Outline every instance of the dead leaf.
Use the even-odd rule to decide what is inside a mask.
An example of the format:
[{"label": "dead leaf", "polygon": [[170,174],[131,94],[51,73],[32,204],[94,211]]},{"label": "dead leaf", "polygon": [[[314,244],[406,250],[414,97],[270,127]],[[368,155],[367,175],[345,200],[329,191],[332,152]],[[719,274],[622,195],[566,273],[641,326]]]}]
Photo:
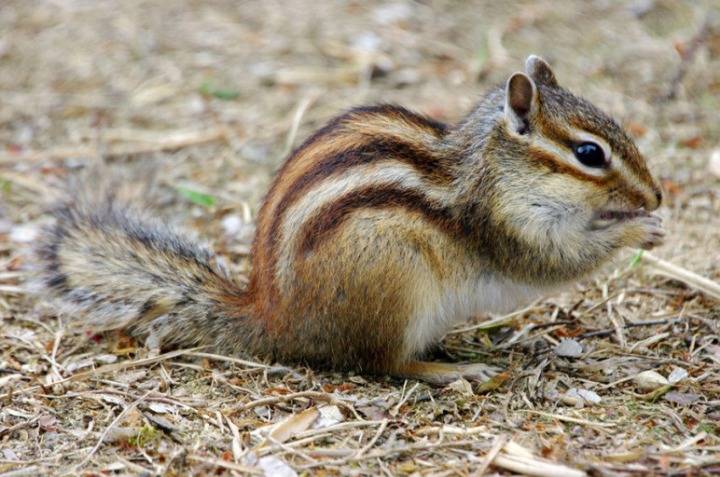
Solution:
[{"label": "dead leaf", "polygon": [[259,459],[257,465],[264,473],[265,477],[297,477],[297,473],[284,461],[274,456],[267,456]]},{"label": "dead leaf", "polygon": [[158,402],[151,402],[147,404],[148,409],[157,414],[176,413],[177,411],[176,407],[172,405],[166,403]]},{"label": "dead leaf", "polygon": [[117,381],[126,384],[131,384],[143,378],[147,375],[147,369],[137,369],[139,370],[134,370],[120,374],[114,379]]},{"label": "dead leaf", "polygon": [[111,364],[117,361],[117,355],[111,354],[99,354],[94,357],[95,361],[102,364]]},{"label": "dead leaf", "polygon": [[108,430],[103,442],[108,443],[115,443],[119,441],[126,441],[138,434],[140,427],[136,427],[114,427]]},{"label": "dead leaf", "polygon": [[56,425],[57,423],[57,419],[55,416],[48,414],[42,414],[38,420],[38,424],[41,430],[46,431],[53,431],[57,429]]},{"label": "dead leaf", "polygon": [[366,406],[361,406],[356,408],[362,415],[368,419],[373,420],[381,420],[387,417],[387,413],[385,409],[381,407],[373,405]]},{"label": "dead leaf", "polygon": [[626,126],[626,128],[630,133],[633,137],[639,138],[643,137],[647,132],[647,127],[639,123],[635,122],[629,122]]},{"label": "dead leaf", "polygon": [[120,405],[126,408],[127,404],[126,401],[120,396],[114,394],[96,393],[93,397],[112,404]]},{"label": "dead leaf", "polygon": [[281,443],[287,441],[295,435],[307,430],[316,421],[320,414],[317,408],[313,407],[287,418],[274,426],[268,436],[273,440]]},{"label": "dead leaf", "polygon": [[[666,178],[661,180],[663,190],[667,192],[671,196],[676,196],[681,193],[683,189],[681,185],[674,181]],[[720,167],[720,164],[717,165]],[[718,172],[720,173],[720,169]]]},{"label": "dead leaf", "polygon": [[11,449],[3,449],[3,455],[5,459],[11,461],[15,460],[19,460],[17,454]]},{"label": "dead leaf", "polygon": [[561,397],[562,402],[566,404],[578,407],[582,407],[587,404],[590,405],[595,405],[601,403],[601,397],[593,391],[584,389],[571,388],[564,394]]},{"label": "dead leaf", "polygon": [[681,146],[691,149],[697,149],[701,146],[703,142],[703,138],[700,136],[692,136],[692,137],[681,140],[680,143]]},{"label": "dead leaf", "polygon": [[145,416],[152,424],[161,429],[165,431],[174,432],[178,430],[178,427],[174,423],[167,419],[159,415],[155,415],[148,412]]},{"label": "dead leaf", "polygon": [[675,391],[671,391],[663,396],[665,400],[683,406],[687,406],[699,400],[702,396],[698,394],[690,393],[683,393]]},{"label": "dead leaf", "polygon": [[446,389],[456,392],[464,396],[472,396],[474,393],[471,384],[466,380],[461,377],[455,381],[446,386]]},{"label": "dead leaf", "polygon": [[322,406],[324,407],[319,408],[319,417],[312,426],[315,429],[328,427],[337,424],[341,422],[345,419],[342,413],[338,407],[334,405]]}]

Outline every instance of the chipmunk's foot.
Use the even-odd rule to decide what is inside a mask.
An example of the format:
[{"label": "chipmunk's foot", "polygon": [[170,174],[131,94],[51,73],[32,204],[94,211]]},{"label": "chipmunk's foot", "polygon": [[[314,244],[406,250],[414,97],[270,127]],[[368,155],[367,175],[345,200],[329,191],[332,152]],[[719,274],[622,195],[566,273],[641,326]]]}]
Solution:
[{"label": "chipmunk's foot", "polygon": [[460,378],[475,382],[486,382],[499,373],[500,369],[482,363],[462,364],[435,362],[411,361],[400,366],[394,373],[395,376],[420,380],[439,386],[446,385]]}]

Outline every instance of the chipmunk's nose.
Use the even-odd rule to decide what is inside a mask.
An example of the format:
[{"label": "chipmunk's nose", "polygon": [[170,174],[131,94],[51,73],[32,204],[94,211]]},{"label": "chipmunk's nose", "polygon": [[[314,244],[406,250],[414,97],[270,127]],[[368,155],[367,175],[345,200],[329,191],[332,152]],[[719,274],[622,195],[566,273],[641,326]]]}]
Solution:
[{"label": "chipmunk's nose", "polygon": [[655,186],[650,194],[646,194],[646,198],[645,202],[644,207],[646,211],[653,211],[659,208],[662,202],[663,195],[661,189]]}]

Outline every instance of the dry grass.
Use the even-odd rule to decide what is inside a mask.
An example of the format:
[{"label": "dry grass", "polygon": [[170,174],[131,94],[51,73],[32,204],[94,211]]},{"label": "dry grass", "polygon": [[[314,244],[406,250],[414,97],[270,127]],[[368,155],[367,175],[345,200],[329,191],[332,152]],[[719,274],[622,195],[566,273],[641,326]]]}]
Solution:
[{"label": "dry grass", "polygon": [[271,175],[288,149],[339,110],[358,103],[393,100],[447,121],[457,119],[487,86],[503,79],[532,51],[552,61],[562,82],[613,112],[630,129],[666,186],[669,239],[654,255],[715,282],[720,281],[720,19],[705,21],[718,3],[659,0],[621,2],[433,2],[413,3],[282,1],[182,1],[5,0],[0,11],[0,246],[0,475],[95,474],[171,474],[293,475],[291,471],[321,475],[470,475],[533,472],[546,475],[619,474],[708,475],[720,472],[720,305],[677,274],[659,275],[655,262],[625,256],[596,278],[511,316],[490,331],[472,325],[447,337],[438,353],[460,360],[482,359],[509,369],[507,380],[485,390],[460,381],[442,390],[413,382],[323,373],[213,355],[211,350],[184,350],[158,355],[118,333],[87,337],[23,292],[28,246],[45,218],[41,212],[67,177],[103,158],[128,183],[151,182],[153,192],[146,197],[167,219],[199,232],[245,273],[254,212]]}]

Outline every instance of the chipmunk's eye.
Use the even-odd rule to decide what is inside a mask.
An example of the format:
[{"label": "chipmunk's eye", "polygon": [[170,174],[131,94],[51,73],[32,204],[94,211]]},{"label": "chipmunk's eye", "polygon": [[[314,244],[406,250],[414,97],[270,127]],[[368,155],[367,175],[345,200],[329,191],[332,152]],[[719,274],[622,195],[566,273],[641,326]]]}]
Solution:
[{"label": "chipmunk's eye", "polygon": [[597,168],[605,167],[607,163],[603,149],[598,144],[591,142],[584,142],[574,147],[574,153],[577,159],[585,166]]}]

